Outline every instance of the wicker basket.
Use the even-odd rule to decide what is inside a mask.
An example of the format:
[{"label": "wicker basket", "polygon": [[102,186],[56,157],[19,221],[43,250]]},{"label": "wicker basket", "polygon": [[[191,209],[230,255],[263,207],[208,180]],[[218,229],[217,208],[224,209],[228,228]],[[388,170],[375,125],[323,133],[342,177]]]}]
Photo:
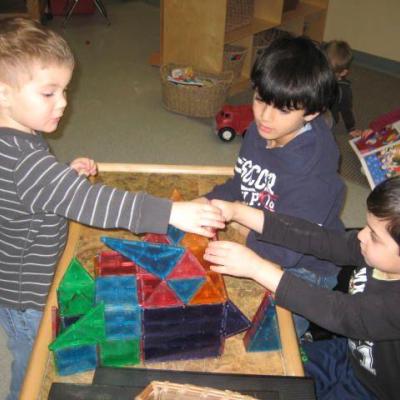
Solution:
[{"label": "wicker basket", "polygon": [[251,65],[253,65],[258,56],[270,45],[272,41],[283,36],[288,36],[289,34],[288,32],[275,28],[271,28],[271,29],[264,31],[254,35]]},{"label": "wicker basket", "polygon": [[242,27],[250,24],[253,16],[254,10],[254,0],[227,0],[227,9],[226,18],[225,31],[228,32]]},{"label": "wicker basket", "polygon": [[219,74],[204,73],[199,71],[194,71],[196,77],[201,78],[206,78],[212,80],[212,84],[205,86],[192,86],[172,83],[167,79],[173,68],[182,68],[182,66],[172,64],[168,64],[161,67],[162,101],[165,108],[170,111],[189,116],[196,117],[214,117],[221,108],[225,101],[233,80],[233,74],[230,70]]},{"label": "wicker basket", "polygon": [[136,395],[135,400],[211,400],[256,400],[252,397],[243,395],[235,392],[218,390],[210,388],[184,384],[178,384],[167,382],[152,381],[137,397]]},{"label": "wicker basket", "polygon": [[227,44],[224,46],[223,69],[225,71],[233,71],[234,80],[240,77],[243,67],[245,58],[247,53],[247,49],[245,47]]}]

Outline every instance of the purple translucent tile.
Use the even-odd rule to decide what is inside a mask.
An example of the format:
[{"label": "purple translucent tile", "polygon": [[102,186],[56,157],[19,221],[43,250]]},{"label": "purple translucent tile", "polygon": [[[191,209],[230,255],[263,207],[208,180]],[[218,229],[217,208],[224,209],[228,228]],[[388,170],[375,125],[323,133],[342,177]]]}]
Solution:
[{"label": "purple translucent tile", "polygon": [[180,341],[172,341],[161,344],[157,346],[146,346],[146,338],[144,342],[143,356],[145,361],[157,361],[178,360],[195,359],[213,357],[217,357],[221,355],[223,350],[223,338],[220,336],[216,336],[212,337],[197,337],[195,341],[182,342]]},{"label": "purple translucent tile", "polygon": [[225,331],[224,333],[226,337],[229,337],[237,334],[250,328],[251,324],[250,320],[245,316],[229,299],[225,304]]}]

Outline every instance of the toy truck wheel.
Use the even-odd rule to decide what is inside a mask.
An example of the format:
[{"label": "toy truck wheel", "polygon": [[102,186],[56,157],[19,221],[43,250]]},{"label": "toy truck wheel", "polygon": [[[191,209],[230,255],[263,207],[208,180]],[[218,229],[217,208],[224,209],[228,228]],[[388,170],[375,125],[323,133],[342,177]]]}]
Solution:
[{"label": "toy truck wheel", "polygon": [[221,140],[227,142],[231,141],[235,138],[236,134],[236,132],[231,128],[226,127],[218,130],[218,135]]}]

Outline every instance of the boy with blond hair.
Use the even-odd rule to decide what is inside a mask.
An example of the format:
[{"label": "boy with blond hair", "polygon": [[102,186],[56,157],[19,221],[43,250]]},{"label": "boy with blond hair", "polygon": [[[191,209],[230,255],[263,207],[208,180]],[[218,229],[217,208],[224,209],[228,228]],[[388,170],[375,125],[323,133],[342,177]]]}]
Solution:
[{"label": "boy with blond hair", "polygon": [[88,158],[78,158],[69,165],[59,163],[50,151],[40,132],[51,133],[55,131],[67,105],[66,90],[71,79],[75,63],[70,48],[61,36],[33,21],[21,18],[0,20],[0,267],[0,323],[8,335],[8,346],[14,357],[10,390],[7,400],[17,399],[27,364],[58,259],[62,253],[67,237],[69,219],[88,225],[106,229],[119,228],[138,233],[146,232],[165,233],[169,223],[180,229],[207,236],[212,236],[211,228],[223,227],[220,210],[210,205],[203,205],[186,202],[174,203],[166,199],[157,198],[142,192],[132,193],[98,184],[92,185],[85,177],[96,174],[96,164]]}]

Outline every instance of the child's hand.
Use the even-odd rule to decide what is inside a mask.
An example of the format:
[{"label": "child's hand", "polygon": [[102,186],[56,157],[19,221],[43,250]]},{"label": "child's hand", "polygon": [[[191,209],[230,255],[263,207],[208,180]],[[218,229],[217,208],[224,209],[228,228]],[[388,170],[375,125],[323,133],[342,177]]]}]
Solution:
[{"label": "child's hand", "polygon": [[95,176],[97,173],[97,166],[93,159],[86,158],[77,158],[70,163],[70,167],[76,171],[79,175],[91,176]]},{"label": "child's hand", "polygon": [[213,271],[234,276],[251,278],[255,280],[258,267],[263,261],[263,259],[250,249],[237,243],[226,241],[215,241],[209,243],[203,258],[213,264],[211,268]]},{"label": "child's hand", "polygon": [[235,203],[221,200],[213,199],[210,203],[220,209],[224,218],[226,222],[228,222],[232,220],[235,213]]},{"label": "child's hand", "polygon": [[270,291],[275,292],[283,275],[281,268],[276,264],[257,255],[256,253],[244,246],[236,243],[224,241],[214,241],[209,243],[204,255],[204,259],[212,263],[211,269],[216,272],[234,276],[250,278],[261,284]]},{"label": "child's hand", "polygon": [[170,224],[182,230],[208,237],[214,237],[216,229],[223,229],[225,225],[224,219],[220,210],[216,207],[209,204],[205,204],[192,201],[193,202],[173,202],[170,218]]}]

